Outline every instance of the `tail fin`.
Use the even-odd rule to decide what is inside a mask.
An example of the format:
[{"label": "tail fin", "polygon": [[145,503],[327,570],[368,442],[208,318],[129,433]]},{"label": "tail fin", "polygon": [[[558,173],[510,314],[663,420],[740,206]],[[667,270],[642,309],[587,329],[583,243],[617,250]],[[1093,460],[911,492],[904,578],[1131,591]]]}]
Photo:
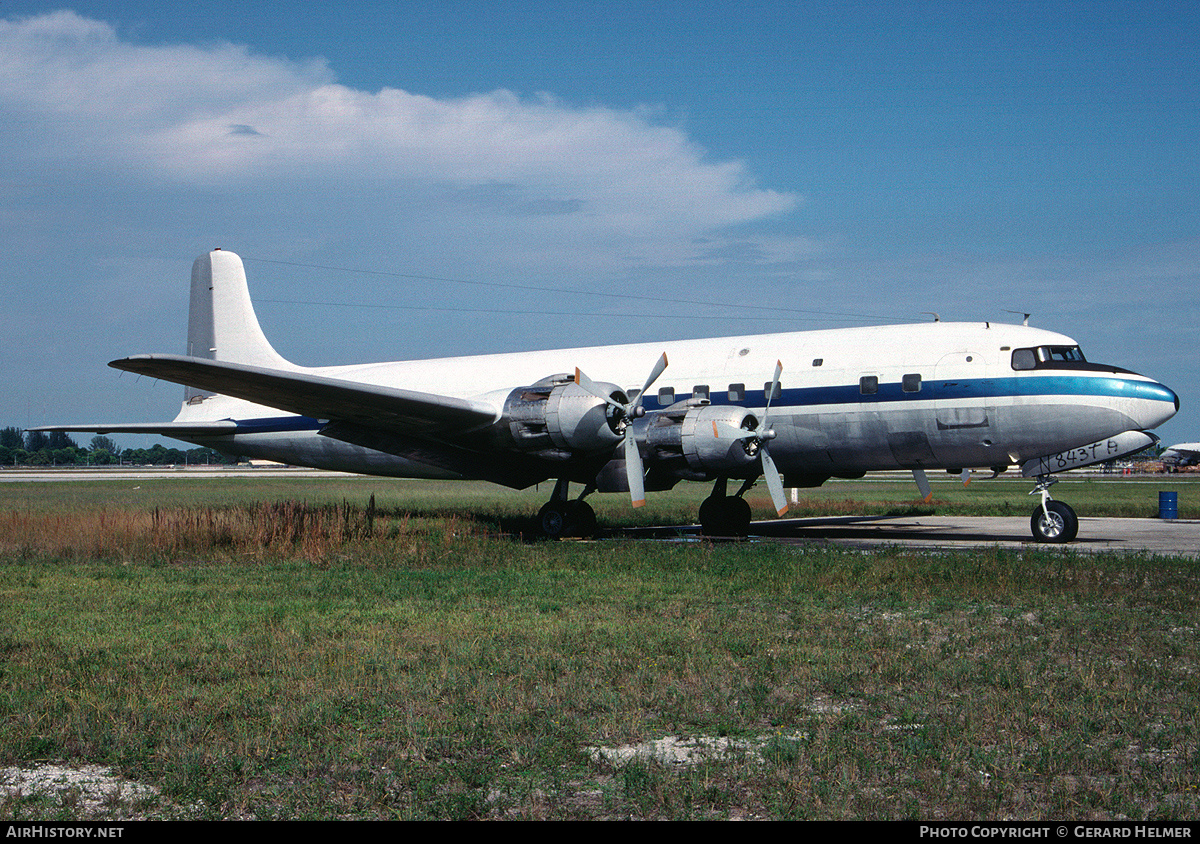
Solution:
[{"label": "tail fin", "polygon": [[[191,356],[251,365],[274,369],[295,370],[295,366],[277,353],[262,332],[250,298],[243,263],[235,253],[217,249],[196,259],[192,271],[187,354]],[[187,400],[213,393],[188,387],[186,393]]]}]

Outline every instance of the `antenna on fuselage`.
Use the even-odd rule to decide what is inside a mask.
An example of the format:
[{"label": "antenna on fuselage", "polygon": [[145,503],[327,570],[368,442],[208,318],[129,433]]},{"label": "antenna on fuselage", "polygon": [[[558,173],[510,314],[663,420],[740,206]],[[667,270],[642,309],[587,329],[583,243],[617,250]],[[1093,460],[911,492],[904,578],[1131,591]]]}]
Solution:
[{"label": "antenna on fuselage", "polygon": [[1010,310],[1006,310],[1006,312],[1016,314],[1022,314],[1023,318],[1023,322],[1022,325],[1027,327],[1029,323],[1029,319],[1032,314],[1027,312],[1022,312]]},{"label": "antenna on fuselage", "polygon": [[932,320],[935,322],[940,322],[940,317],[938,313],[934,312],[920,312],[923,314],[928,315],[932,315],[934,319]]}]

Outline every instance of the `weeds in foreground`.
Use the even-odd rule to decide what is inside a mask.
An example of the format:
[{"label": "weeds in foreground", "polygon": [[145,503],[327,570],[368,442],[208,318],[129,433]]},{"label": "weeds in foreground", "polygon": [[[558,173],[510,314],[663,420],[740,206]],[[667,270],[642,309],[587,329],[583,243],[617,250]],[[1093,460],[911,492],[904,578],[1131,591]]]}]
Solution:
[{"label": "weeds in foreground", "polygon": [[311,561],[321,560],[341,549],[357,549],[376,540],[401,540],[418,536],[425,540],[433,533],[475,530],[475,526],[452,519],[436,522],[412,518],[408,513],[380,513],[373,494],[364,508],[348,502],[311,504],[288,499],[223,506],[155,507],[146,511],[101,509],[63,512],[17,511],[0,512],[0,553],[17,556],[53,555],[85,559],[121,558],[128,559],[177,560],[182,557],[200,555],[223,560],[243,560],[253,557],[290,558]]}]

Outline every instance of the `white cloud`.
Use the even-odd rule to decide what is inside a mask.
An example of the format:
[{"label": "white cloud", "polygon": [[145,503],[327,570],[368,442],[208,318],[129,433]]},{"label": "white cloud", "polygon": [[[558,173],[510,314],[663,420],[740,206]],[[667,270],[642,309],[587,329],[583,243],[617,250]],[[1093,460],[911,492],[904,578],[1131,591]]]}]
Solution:
[{"label": "white cloud", "polygon": [[[16,118],[2,131],[28,162],[107,170],[109,174],[177,186],[235,185],[247,190],[307,188],[335,196],[366,182],[392,185],[399,205],[407,193],[439,197],[439,225],[448,230],[489,228],[508,237],[525,232],[522,216],[558,246],[536,253],[590,263],[642,261],[651,264],[710,262],[724,250],[764,262],[805,252],[809,245],[721,232],[787,213],[799,201],[795,194],[762,189],[742,161],[713,161],[678,127],[655,124],[644,111],[572,106],[545,95],[529,98],[501,90],[452,99],[438,99],[388,87],[374,94],[338,84],[324,61],[299,62],[258,55],[234,44],[148,46],[124,41],[110,25],[66,12],[0,23],[0,107]],[[490,193],[491,203],[477,202],[481,190]]]}]

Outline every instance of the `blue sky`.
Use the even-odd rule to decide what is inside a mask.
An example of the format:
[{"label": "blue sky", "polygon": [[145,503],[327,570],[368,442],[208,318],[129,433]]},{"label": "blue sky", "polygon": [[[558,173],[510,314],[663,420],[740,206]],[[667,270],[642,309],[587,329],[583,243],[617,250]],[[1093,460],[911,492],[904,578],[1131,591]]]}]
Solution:
[{"label": "blue sky", "polygon": [[0,3],[0,272],[7,317],[0,347],[0,425],[171,418],[182,389],[118,374],[105,362],[138,351],[183,351],[190,261],[215,245],[243,254],[264,329],[282,353],[302,364],[323,364],[928,319],[1013,321],[1032,311],[1031,323],[1074,336],[1089,356],[1153,375],[1180,393],[1184,410],[1159,431],[1167,442],[1200,439],[1200,328],[1200,3],[1082,3],[440,2],[320,6],[273,3]]}]

